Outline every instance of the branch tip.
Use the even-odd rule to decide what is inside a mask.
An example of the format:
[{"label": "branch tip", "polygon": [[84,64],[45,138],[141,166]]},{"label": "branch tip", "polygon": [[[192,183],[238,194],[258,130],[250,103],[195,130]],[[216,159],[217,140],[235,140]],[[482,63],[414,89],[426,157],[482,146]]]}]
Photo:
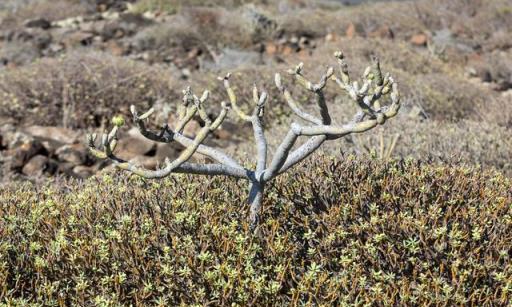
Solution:
[{"label": "branch tip", "polygon": [[282,84],[281,74],[277,73],[275,75],[274,81],[275,79],[275,83],[277,87],[280,91],[284,90],[284,88]]}]

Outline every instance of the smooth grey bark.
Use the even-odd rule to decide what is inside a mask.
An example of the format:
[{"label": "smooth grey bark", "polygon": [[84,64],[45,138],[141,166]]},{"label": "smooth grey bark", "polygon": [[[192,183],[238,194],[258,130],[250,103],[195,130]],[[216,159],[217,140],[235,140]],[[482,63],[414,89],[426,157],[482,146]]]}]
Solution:
[{"label": "smooth grey bark", "polygon": [[252,181],[249,186],[249,199],[248,199],[250,207],[250,213],[249,217],[251,230],[253,230],[258,226],[259,222],[259,214],[261,210],[264,194],[264,183],[256,181]]}]

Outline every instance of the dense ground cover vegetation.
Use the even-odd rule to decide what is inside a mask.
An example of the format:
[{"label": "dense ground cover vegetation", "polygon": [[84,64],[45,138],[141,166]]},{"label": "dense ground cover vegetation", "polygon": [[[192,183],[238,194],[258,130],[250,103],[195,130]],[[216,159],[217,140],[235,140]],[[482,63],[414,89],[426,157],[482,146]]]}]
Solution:
[{"label": "dense ground cover vegetation", "polygon": [[[504,306],[512,302],[512,181],[512,6],[509,0],[447,0],[387,1],[327,0],[193,0],[0,0],[0,306],[77,306],[272,305],[447,305]],[[115,114],[130,118],[130,104],[141,110],[156,109],[153,125],[175,123],[182,90],[191,84],[194,90],[209,89],[211,101],[227,100],[224,86],[216,79],[230,71],[242,111],[250,110],[253,82],[270,94],[264,125],[270,136],[268,150],[274,151],[286,133],[292,115],[272,77],[303,61],[309,79],[324,73],[328,55],[341,49],[350,61],[351,74],[362,72],[372,55],[378,55],[384,67],[395,77],[402,93],[402,109],[395,119],[370,134],[352,136],[324,146],[322,151],[268,186],[259,229],[254,235],[249,231],[246,184],[232,179],[177,175],[161,181],[146,181],[112,169],[88,155],[84,137],[88,132],[102,134]],[[252,161],[255,154],[250,126],[229,115],[221,127],[206,142],[243,161]],[[116,155],[153,169],[182,148],[144,143],[132,133],[129,121],[122,129]],[[356,107],[332,85],[324,92],[332,114],[340,123],[350,119]],[[311,111],[313,97],[284,79],[301,108]],[[197,116],[185,133],[192,138],[204,123]],[[207,110],[209,116],[220,113],[215,104]],[[202,156],[194,155],[194,161],[209,162]]]},{"label": "dense ground cover vegetation", "polygon": [[29,184],[0,188],[0,296],[8,304],[148,305],[310,305],[327,306],[347,303],[397,305],[447,304],[504,305],[512,299],[512,267],[510,244],[512,237],[512,186],[510,179],[493,171],[462,165],[434,166],[412,160],[387,162],[362,160],[354,157],[326,158],[317,155],[290,173],[278,178],[269,190],[259,232],[253,236],[248,228],[244,186],[235,180],[180,175],[160,181],[145,181],[139,178],[107,173],[83,182],[70,180],[35,188]]}]

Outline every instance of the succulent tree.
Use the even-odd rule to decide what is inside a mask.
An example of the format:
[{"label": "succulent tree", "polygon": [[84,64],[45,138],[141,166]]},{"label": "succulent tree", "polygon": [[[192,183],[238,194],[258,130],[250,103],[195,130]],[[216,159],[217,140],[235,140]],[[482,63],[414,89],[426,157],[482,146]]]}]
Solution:
[{"label": "succulent tree", "polygon": [[[220,79],[223,83],[228,95],[231,107],[240,118],[252,124],[257,152],[256,169],[248,169],[223,152],[202,143],[210,133],[221,125],[228,112],[228,104],[222,101],[222,108],[216,120],[211,120],[203,108],[210,94],[206,90],[201,97],[195,96],[189,88],[184,91],[183,103],[180,107],[178,120],[172,129],[167,123],[157,132],[150,131],[145,124],[145,120],[154,112],[154,108],[141,115],[131,106],[133,121],[143,136],[153,141],[166,143],[177,142],[185,148],[173,162],[167,159],[162,167],[155,170],[147,169],[117,157],[114,153],[117,142],[118,129],[124,122],[119,118],[113,120],[114,127],[109,134],[103,134],[101,151],[95,145],[96,135],[88,135],[89,150],[98,158],[111,160],[115,166],[146,178],[161,178],[176,173],[183,173],[230,176],[247,180],[249,185],[250,222],[253,229],[257,225],[259,213],[261,208],[266,184],[307,157],[320,147],[326,140],[334,140],[353,133],[362,133],[384,123],[396,115],[400,107],[400,99],[397,85],[390,75],[382,73],[378,59],[374,57],[371,64],[365,71],[360,82],[351,80],[345,59],[341,52],[335,52],[339,67],[339,76],[335,75],[333,67],[329,67],[317,83],[310,82],[303,74],[303,63],[288,72],[301,86],[315,95],[320,117],[305,112],[293,98],[290,92],[283,84],[279,72],[275,76],[275,84],[294,113],[307,124],[292,123],[287,134],[270,159],[268,157],[267,142],[262,123],[265,106],[268,97],[266,92],[260,92],[254,85],[253,94],[254,111],[250,114],[246,114],[239,108],[236,94],[230,85],[230,74]],[[334,81],[358,105],[358,110],[351,121],[342,125],[335,124],[331,118],[325,98],[324,90],[329,80]],[[204,125],[197,133],[194,139],[187,137],[183,134],[184,128],[196,114],[204,121]],[[194,153],[199,153],[212,159],[215,163],[194,163],[188,162]],[[293,148],[300,136],[309,138],[303,144],[295,149]],[[382,98],[390,96],[391,102],[385,106],[381,104]]]}]

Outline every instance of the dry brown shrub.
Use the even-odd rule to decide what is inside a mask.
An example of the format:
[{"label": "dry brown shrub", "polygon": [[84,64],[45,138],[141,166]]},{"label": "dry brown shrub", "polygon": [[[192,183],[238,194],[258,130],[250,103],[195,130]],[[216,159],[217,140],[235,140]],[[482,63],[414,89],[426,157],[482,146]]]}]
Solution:
[{"label": "dry brown shrub", "polygon": [[2,20],[0,24],[3,29],[20,26],[28,19],[41,18],[51,21],[55,21],[71,17],[83,15],[91,12],[91,6],[84,1],[76,0],[66,0],[62,1],[48,0],[39,0],[37,1],[33,1],[28,4],[21,7],[17,10],[9,14]]},{"label": "dry brown shrub", "polygon": [[175,54],[179,56],[185,52],[189,51],[193,48],[199,48],[205,54],[211,56],[210,52],[214,51],[218,48],[228,47],[245,48],[252,48],[255,43],[267,39],[273,35],[273,28],[266,28],[262,25],[255,24],[244,8],[230,10],[223,8],[192,7],[181,10],[179,14],[172,16],[162,25],[157,25],[148,28],[138,33],[134,40],[134,44],[141,47],[147,45],[148,50],[159,49],[166,54]]},{"label": "dry brown shrub", "polygon": [[78,52],[68,54],[61,58],[53,59],[44,59],[27,66],[5,71],[0,76],[0,117],[8,117],[20,124],[62,125],[74,128],[82,128],[100,125],[115,113],[129,114],[129,106],[133,104],[138,105],[143,109],[147,108],[160,98],[169,97],[173,79],[165,72],[157,67],[150,67],[145,64],[114,57],[108,54],[99,52]]},{"label": "dry brown shrub", "polygon": [[509,128],[491,122],[479,121],[460,121],[456,123],[451,123],[428,120],[421,120],[411,117],[403,113],[393,122],[387,123],[385,127],[380,128],[370,135],[353,136],[337,146],[326,144],[324,150],[331,153],[344,152],[354,153],[362,155],[370,154],[380,158],[381,140],[383,141],[383,149],[386,154],[394,138],[398,137],[396,145],[390,155],[395,158],[399,157],[404,158],[409,157],[434,161],[463,161],[472,165],[481,165],[485,167],[498,169],[508,175],[512,175],[512,142],[510,142],[510,135]]}]

